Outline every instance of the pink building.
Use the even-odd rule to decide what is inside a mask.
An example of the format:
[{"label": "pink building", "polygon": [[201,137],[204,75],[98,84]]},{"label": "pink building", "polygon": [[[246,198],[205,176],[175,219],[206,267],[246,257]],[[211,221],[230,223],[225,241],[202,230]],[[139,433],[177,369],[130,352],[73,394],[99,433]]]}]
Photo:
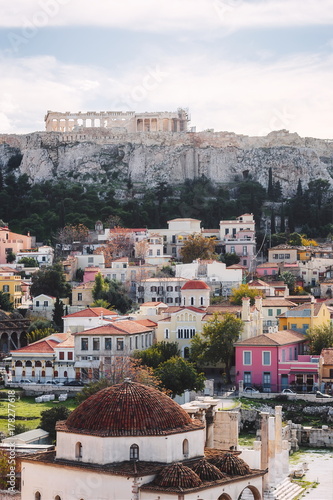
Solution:
[{"label": "pink building", "polygon": [[277,276],[279,271],[279,266],[275,263],[266,262],[257,266],[256,271],[258,277],[271,276]]},{"label": "pink building", "polygon": [[101,272],[100,268],[98,267],[86,267],[84,271],[83,282],[84,284],[90,282],[94,281],[97,274]]},{"label": "pink building", "polygon": [[285,330],[272,333],[268,333],[237,342],[235,345],[236,357],[235,368],[237,386],[242,379],[245,387],[249,386],[258,388],[264,392],[279,392],[286,388],[290,387],[301,392],[307,392],[312,391],[314,387],[318,386],[318,368],[319,356],[312,356],[304,354],[306,339],[303,334],[290,330]]},{"label": "pink building", "polygon": [[31,249],[32,245],[32,238],[28,232],[27,236],[11,232],[7,227],[0,227],[0,265],[7,263],[7,255],[13,253],[16,255],[19,251]]}]

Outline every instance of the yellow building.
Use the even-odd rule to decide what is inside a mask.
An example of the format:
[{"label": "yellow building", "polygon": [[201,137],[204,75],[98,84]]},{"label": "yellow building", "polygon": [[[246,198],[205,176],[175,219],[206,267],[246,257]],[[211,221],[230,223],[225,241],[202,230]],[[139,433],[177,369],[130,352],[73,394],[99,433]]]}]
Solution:
[{"label": "yellow building", "polygon": [[313,301],[310,303],[304,303],[287,311],[279,316],[279,330],[294,330],[305,334],[309,328],[320,326],[330,323],[330,313],[325,303],[318,303]]},{"label": "yellow building", "polygon": [[21,278],[20,276],[0,276],[0,291],[3,293],[8,293],[10,301],[13,303],[14,308],[18,308],[21,305],[22,301]]}]

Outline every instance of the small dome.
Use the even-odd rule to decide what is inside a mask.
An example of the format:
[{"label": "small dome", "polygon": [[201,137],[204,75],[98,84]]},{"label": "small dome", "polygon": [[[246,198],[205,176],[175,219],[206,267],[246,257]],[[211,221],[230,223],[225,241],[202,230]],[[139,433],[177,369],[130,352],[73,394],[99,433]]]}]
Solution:
[{"label": "small dome", "polygon": [[202,481],[214,481],[220,479],[226,478],[226,475],[215,466],[213,464],[208,462],[205,458],[203,458],[192,467],[192,470],[199,476]]},{"label": "small dome", "polygon": [[178,404],[165,394],[152,387],[129,381],[108,387],[91,396],[76,408],[70,415],[66,422],[56,426],[59,430],[106,436],[117,436],[160,435],[195,430],[203,428],[202,422],[192,420],[188,414]]},{"label": "small dome", "polygon": [[204,281],[198,280],[189,280],[182,286],[181,290],[189,290],[206,289],[210,290],[210,288]]},{"label": "small dome", "polygon": [[154,480],[155,484],[162,487],[170,487],[182,489],[185,488],[192,488],[200,486],[202,482],[198,475],[191,469],[181,463],[174,463],[162,469],[162,470],[157,476]]},{"label": "small dome", "polygon": [[234,476],[235,475],[241,475],[241,476],[249,474],[251,471],[248,465],[244,460],[233,454],[229,453],[225,453],[225,454],[217,459],[214,459],[211,461],[219,470],[228,475]]}]

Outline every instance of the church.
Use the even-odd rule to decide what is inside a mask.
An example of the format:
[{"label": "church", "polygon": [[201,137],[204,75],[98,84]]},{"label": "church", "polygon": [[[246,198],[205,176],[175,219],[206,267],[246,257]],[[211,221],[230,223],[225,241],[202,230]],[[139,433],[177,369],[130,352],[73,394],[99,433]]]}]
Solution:
[{"label": "church", "polygon": [[66,420],[57,423],[56,450],[25,456],[22,460],[22,499],[27,500],[245,500],[263,500],[263,479],[267,470],[251,469],[239,456],[239,452],[205,448],[206,428],[204,421],[191,418],[187,412],[168,396],[152,387],[143,385],[126,379],[123,383],[106,388],[91,396],[77,407]]}]

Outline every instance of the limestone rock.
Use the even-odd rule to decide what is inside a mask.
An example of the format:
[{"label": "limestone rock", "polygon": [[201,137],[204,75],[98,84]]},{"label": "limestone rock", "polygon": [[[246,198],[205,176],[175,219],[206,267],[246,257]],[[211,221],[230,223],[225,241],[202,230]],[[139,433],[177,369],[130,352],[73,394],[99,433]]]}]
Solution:
[{"label": "limestone rock", "polygon": [[120,185],[130,178],[136,186],[152,187],[163,181],[173,184],[183,183],[186,178],[192,179],[204,175],[217,184],[224,184],[249,178],[260,183],[266,188],[268,184],[268,173],[271,166],[274,181],[280,181],[284,196],[294,195],[299,178],[305,188],[309,181],[320,178],[328,180],[333,186],[333,141],[302,137],[284,130],[271,133],[264,137],[250,137],[227,132],[172,133],[166,132],[124,133],[91,128],[75,133],[39,132],[23,135],[0,135],[0,169],[4,172],[14,169],[17,174],[26,173],[33,183],[54,179],[70,179],[85,183],[99,183],[116,182]]}]

